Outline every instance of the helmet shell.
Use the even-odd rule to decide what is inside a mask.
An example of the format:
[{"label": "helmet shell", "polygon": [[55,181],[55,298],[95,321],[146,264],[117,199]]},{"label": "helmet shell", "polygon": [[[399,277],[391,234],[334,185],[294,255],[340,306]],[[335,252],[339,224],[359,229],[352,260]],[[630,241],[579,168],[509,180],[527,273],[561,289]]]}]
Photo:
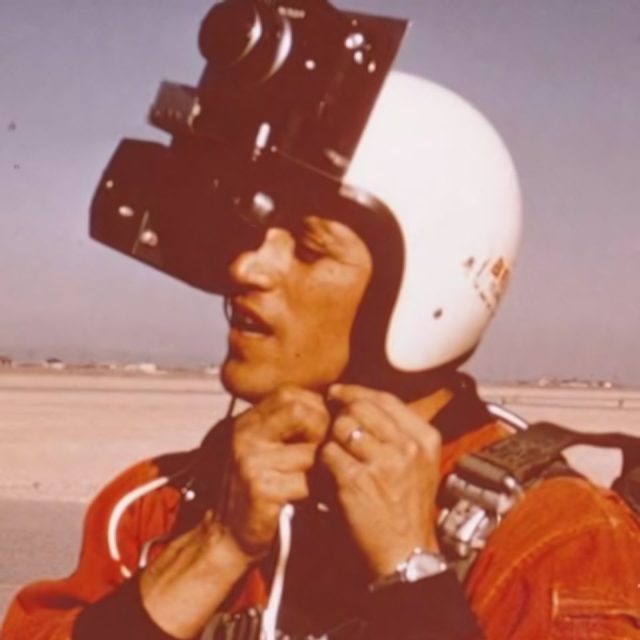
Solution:
[{"label": "helmet shell", "polygon": [[457,94],[432,82],[404,73],[393,71],[388,75],[343,182],[373,194],[387,205],[399,225],[404,245],[404,264],[400,287],[387,329],[384,348],[389,366],[398,371],[413,372],[433,369],[455,360],[474,349],[495,312],[509,280],[521,234],[521,197],[515,168],[509,153],[496,131],[478,111]]}]

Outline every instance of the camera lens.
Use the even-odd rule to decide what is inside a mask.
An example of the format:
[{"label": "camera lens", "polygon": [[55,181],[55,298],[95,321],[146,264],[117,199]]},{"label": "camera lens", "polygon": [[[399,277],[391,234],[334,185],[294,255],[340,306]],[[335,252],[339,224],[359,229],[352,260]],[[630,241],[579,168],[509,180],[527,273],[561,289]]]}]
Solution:
[{"label": "camera lens", "polygon": [[219,69],[227,68],[236,64],[251,52],[262,36],[263,28],[261,19],[255,3],[251,0],[225,0],[212,8],[203,21],[199,36],[199,48],[204,57],[215,67]]},{"label": "camera lens", "polygon": [[293,32],[289,20],[281,15],[277,8],[264,0],[227,0],[213,7],[203,22],[200,30],[199,43],[200,50],[209,62],[208,69],[205,73],[206,82],[221,83],[227,87],[234,86],[246,86],[263,82],[278,72],[290,55],[293,42]]}]

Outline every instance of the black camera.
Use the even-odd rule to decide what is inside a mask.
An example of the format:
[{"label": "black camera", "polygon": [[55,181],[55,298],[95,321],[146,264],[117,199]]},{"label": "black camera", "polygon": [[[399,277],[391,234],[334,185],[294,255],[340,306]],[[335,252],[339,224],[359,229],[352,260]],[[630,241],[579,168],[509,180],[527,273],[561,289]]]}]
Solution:
[{"label": "black camera", "polygon": [[149,114],[150,123],[173,136],[169,145],[126,139],[120,143],[102,177],[91,206],[90,234],[94,239],[206,291],[217,293],[228,292],[228,265],[238,253],[259,244],[268,226],[292,224],[307,212],[329,211],[337,215],[361,215],[375,200],[364,201],[342,182],[376,99],[406,31],[407,21],[340,11],[324,0],[225,0],[213,6],[201,24],[199,47],[207,63],[197,88],[163,82]]}]

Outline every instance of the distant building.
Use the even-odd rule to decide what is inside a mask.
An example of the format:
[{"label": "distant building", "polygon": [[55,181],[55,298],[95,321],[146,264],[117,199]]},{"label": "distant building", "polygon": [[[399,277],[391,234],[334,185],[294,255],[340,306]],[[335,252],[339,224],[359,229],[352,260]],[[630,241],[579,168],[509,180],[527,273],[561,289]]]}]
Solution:
[{"label": "distant building", "polygon": [[158,366],[154,363],[136,363],[132,364],[125,365],[124,370],[127,372],[134,372],[148,374],[153,374],[158,373]]},{"label": "distant building", "polygon": [[65,367],[65,363],[61,360],[57,358],[47,358],[44,363],[45,367],[56,370],[63,370]]}]

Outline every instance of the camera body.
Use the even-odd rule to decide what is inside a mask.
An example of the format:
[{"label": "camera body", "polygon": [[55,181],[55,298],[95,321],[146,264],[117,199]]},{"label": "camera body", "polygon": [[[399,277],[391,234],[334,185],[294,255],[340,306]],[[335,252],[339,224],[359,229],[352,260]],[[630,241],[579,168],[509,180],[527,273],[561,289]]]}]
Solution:
[{"label": "camera body", "polygon": [[225,0],[213,6],[201,24],[199,48],[207,63],[196,88],[163,82],[148,117],[151,123],[171,135],[170,145],[128,139],[122,140],[101,178],[91,206],[90,233],[94,239],[205,291],[221,294],[229,292],[228,265],[238,253],[259,244],[268,226],[292,224],[309,212],[329,211],[338,217],[358,208],[360,216],[374,202],[341,183],[408,25],[404,20],[340,11],[324,0]]}]

